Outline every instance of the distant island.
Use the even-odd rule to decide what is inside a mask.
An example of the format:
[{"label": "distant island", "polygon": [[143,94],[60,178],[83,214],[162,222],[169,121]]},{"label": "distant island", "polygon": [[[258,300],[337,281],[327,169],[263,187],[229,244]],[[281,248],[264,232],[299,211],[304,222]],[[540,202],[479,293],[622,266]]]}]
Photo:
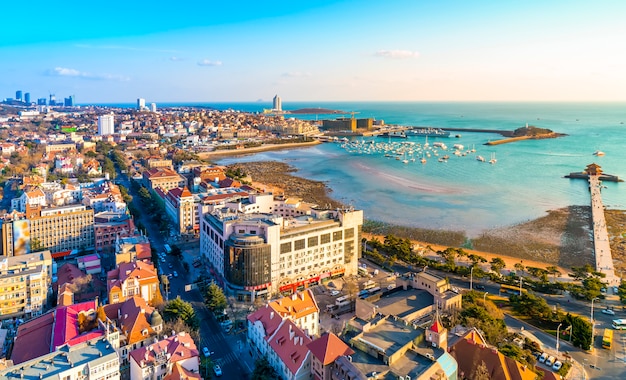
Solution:
[{"label": "distant island", "polygon": [[513,131],[507,130],[485,129],[463,128],[440,128],[445,131],[466,132],[495,133],[498,133],[506,138],[488,142],[483,145],[498,145],[522,140],[541,139],[554,138],[566,136],[566,134],[553,132],[553,130],[526,125],[525,127],[521,127]]}]

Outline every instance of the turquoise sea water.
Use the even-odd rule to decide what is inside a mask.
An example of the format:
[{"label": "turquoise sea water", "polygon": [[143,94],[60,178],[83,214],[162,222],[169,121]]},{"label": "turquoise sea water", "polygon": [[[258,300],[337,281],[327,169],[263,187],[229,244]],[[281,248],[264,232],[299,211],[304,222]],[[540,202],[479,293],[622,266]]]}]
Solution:
[{"label": "turquoise sea water", "polygon": [[[579,103],[327,103],[314,106],[358,112],[357,117],[373,117],[389,124],[463,128],[500,129],[512,130],[528,124],[569,135],[558,139],[534,140],[485,147],[484,142],[501,138],[498,134],[462,132],[460,138],[429,138],[429,142],[442,141],[450,148],[456,143],[475,148],[476,152],[463,157],[453,156],[450,150],[448,163],[440,163],[432,156],[425,165],[417,161],[406,164],[380,154],[350,153],[338,143],[327,143],[313,147],[260,153],[220,160],[220,164],[250,161],[275,160],[286,162],[298,169],[297,175],[325,182],[332,189],[331,197],[365,211],[365,218],[418,227],[467,231],[468,236],[476,236],[486,229],[512,225],[542,216],[549,210],[572,205],[589,205],[589,195],[586,181],[562,178],[568,173],[583,170],[587,164],[596,162],[608,173],[626,177],[626,123],[626,104]],[[607,183],[602,193],[606,207],[626,209],[626,183]],[[259,111],[264,107],[257,104],[231,104],[230,108],[248,111]],[[495,165],[477,161],[474,156],[481,155],[488,160],[493,152],[498,160]],[[356,138],[357,140],[384,142],[383,137]],[[424,144],[424,137],[410,137],[408,141]],[[592,155],[595,150],[606,152],[602,158]],[[308,104],[295,104],[291,109],[312,106]]]},{"label": "turquoise sea water", "polygon": [[[485,142],[502,138],[496,134],[460,132],[461,138],[429,138],[429,143],[442,140],[450,148],[456,143],[475,147],[476,152],[463,157],[451,155],[447,163],[440,163],[432,156],[425,165],[417,161],[406,164],[382,155],[350,153],[339,144],[329,143],[307,148],[268,152],[219,160],[220,164],[265,160],[283,161],[298,169],[297,175],[325,182],[332,190],[331,197],[364,210],[366,218],[411,226],[440,229],[462,230],[472,237],[489,228],[512,225],[542,216],[549,210],[572,205],[588,205],[590,201],[586,181],[565,179],[564,175],[584,169],[586,165],[595,162],[606,172],[626,179],[626,123],[626,104],[606,103],[480,103],[340,102],[334,103],[283,103],[283,109],[317,107],[358,112],[355,117],[372,117],[388,124],[459,128],[502,129],[513,130],[528,124],[569,135],[558,139],[534,140],[485,147]],[[602,195],[605,205],[610,208],[626,209],[626,183],[607,183]],[[243,111],[259,112],[272,106],[268,103],[203,104],[220,110],[230,108]],[[477,161],[474,156],[481,155],[488,160],[493,152],[498,160],[495,165]],[[605,151],[603,158],[591,155],[597,150]],[[409,141],[424,143],[424,138],[410,137]],[[363,140],[385,141],[381,138],[357,138]]]}]

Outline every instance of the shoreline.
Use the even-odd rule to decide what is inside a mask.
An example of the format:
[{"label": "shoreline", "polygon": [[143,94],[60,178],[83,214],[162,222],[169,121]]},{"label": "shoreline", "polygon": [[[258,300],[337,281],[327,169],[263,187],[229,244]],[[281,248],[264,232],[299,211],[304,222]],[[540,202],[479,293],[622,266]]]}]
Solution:
[{"label": "shoreline", "polygon": [[268,144],[257,147],[249,148],[238,149],[222,150],[217,150],[209,152],[203,152],[197,153],[198,157],[202,159],[209,159],[212,157],[216,157],[233,156],[251,154],[263,152],[268,151],[280,150],[294,148],[304,147],[308,147],[320,144],[322,143],[318,140],[314,140],[314,141],[298,143],[274,144]]},{"label": "shoreline", "polygon": [[[501,257],[508,260],[533,262],[535,266],[540,265],[544,266],[554,265],[565,268],[593,263],[592,244],[589,238],[590,224],[590,206],[570,206],[559,209],[547,211],[545,216],[510,226],[486,230],[479,237],[468,239],[465,231],[433,230],[417,227],[393,225],[366,218],[363,228],[364,233],[383,237],[388,234],[410,239],[418,244],[436,246],[461,248],[474,251],[486,257]],[[279,161],[259,161],[227,165],[230,168],[243,170],[255,186],[266,191],[298,198],[325,207],[340,207],[345,205],[331,197],[332,191],[324,182],[298,177],[296,168]],[[623,242],[614,238],[613,257],[616,268],[623,267],[626,262],[626,217],[626,211],[618,210],[605,210],[611,216],[612,224],[621,229],[612,234],[624,234]]]}]

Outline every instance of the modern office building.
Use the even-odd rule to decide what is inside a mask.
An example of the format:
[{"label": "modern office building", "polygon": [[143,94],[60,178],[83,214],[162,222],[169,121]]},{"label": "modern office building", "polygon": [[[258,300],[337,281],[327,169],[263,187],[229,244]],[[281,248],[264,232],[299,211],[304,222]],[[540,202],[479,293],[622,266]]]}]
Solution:
[{"label": "modern office building", "polygon": [[23,99],[23,92],[20,90],[16,91],[16,93],[15,100],[21,102]]},{"label": "modern office building", "polygon": [[273,97],[273,110],[276,111],[282,111],[282,104],[281,99],[278,95],[275,95],[274,99]]},{"label": "modern office building", "polygon": [[37,105],[46,106],[47,104],[47,99],[45,98],[38,98],[37,103]]},{"label": "modern office building", "polygon": [[0,319],[7,319],[13,317],[34,317],[41,314],[46,304],[52,277],[52,259],[50,250],[13,257],[6,257],[0,260]]},{"label": "modern office building", "polygon": [[157,112],[157,107],[156,103],[151,103],[150,107],[150,111],[154,113]]},{"label": "modern office building", "polygon": [[137,110],[141,110],[140,111],[146,108],[145,98],[138,98],[137,101]]},{"label": "modern office building", "polygon": [[50,94],[49,96],[49,100],[48,105],[53,106],[57,105],[56,104],[56,98],[55,94]]},{"label": "modern office building", "polygon": [[115,133],[114,130],[114,115],[113,113],[105,115],[102,115],[98,117],[98,135],[110,135]]},{"label": "modern office building", "polygon": [[328,279],[357,273],[357,263],[361,247],[361,229],[363,221],[363,212],[359,210],[345,209],[327,210],[314,208],[296,209],[293,204],[278,200],[267,199],[266,195],[251,195],[247,201],[215,210],[202,216],[200,228],[200,251],[220,279],[241,300],[251,300],[258,296],[265,298],[275,293],[290,293]]},{"label": "modern office building", "polygon": [[72,95],[67,98],[64,98],[64,106],[67,107],[73,107],[74,105],[74,96]]},{"label": "modern office building", "polygon": [[31,102],[31,97],[30,92],[29,94],[28,92],[24,94],[24,101],[26,104],[30,104]]}]

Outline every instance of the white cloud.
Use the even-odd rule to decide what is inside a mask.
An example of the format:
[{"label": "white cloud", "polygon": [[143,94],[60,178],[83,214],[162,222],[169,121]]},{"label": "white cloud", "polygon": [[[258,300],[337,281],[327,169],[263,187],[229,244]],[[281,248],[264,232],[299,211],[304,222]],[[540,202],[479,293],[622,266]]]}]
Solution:
[{"label": "white cloud", "polygon": [[199,61],[198,64],[200,66],[221,66],[223,62],[219,61],[213,61],[206,59]]},{"label": "white cloud", "polygon": [[183,59],[179,57],[175,56],[171,56],[170,59],[172,61],[182,61]]},{"label": "white cloud", "polygon": [[379,57],[395,59],[401,59],[416,58],[420,55],[418,54],[420,53],[407,50],[378,50],[374,55]]},{"label": "white cloud", "polygon": [[307,72],[293,71],[295,72],[291,72],[283,73],[282,76],[285,77],[299,78],[306,77],[310,77],[313,75],[309,72]]},{"label": "white cloud", "polygon": [[54,67],[56,68],[47,71],[46,74],[51,76],[72,77],[87,79],[98,80],[126,81],[128,81],[130,78],[124,76],[105,73],[99,74],[79,71],[79,70],[71,68],[59,67]]}]

